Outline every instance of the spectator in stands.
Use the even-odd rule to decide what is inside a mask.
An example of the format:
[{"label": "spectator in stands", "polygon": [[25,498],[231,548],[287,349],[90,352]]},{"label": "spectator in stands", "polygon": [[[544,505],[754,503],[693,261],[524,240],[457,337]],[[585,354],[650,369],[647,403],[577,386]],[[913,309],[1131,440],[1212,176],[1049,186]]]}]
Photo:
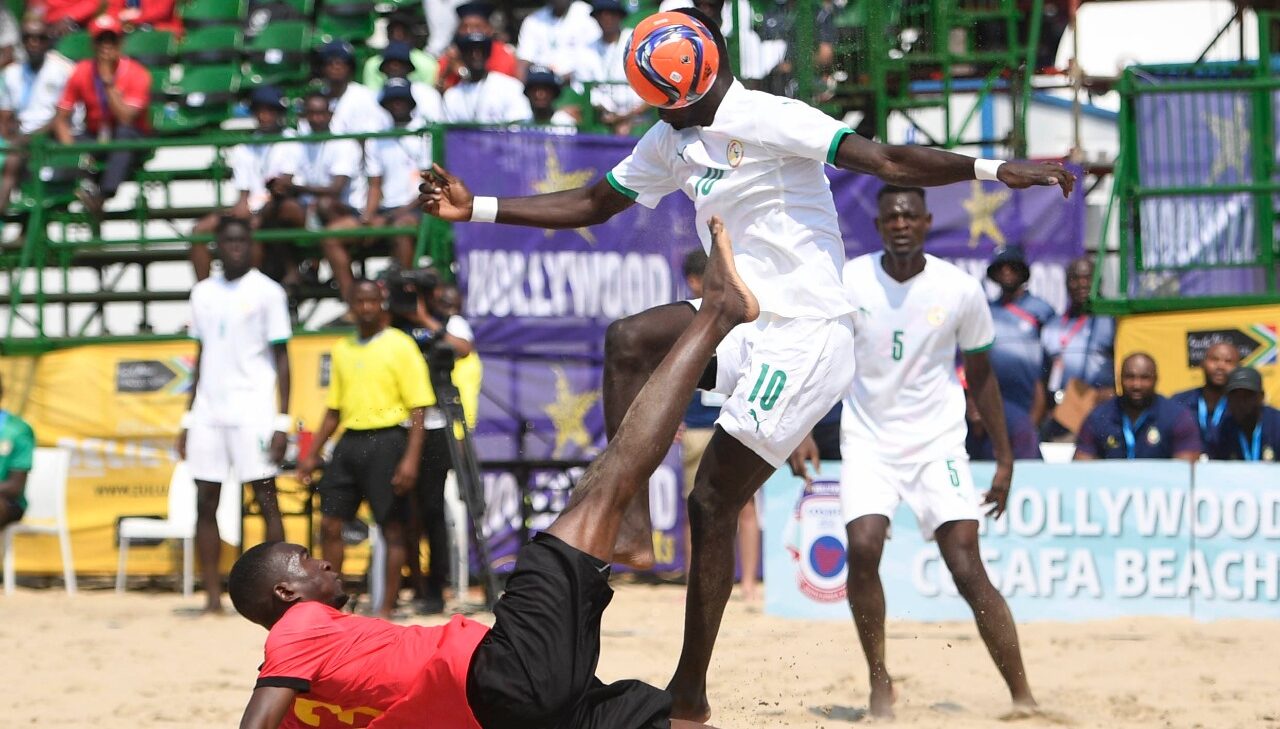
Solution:
[{"label": "spectator in stands", "polygon": [[[795,26],[797,13],[792,0],[776,0],[771,8],[765,12],[759,33],[762,43],[785,43],[785,56],[762,80],[760,87],[767,92],[782,96],[795,97],[798,89],[794,60]],[[834,8],[830,3],[818,2],[818,11],[814,19],[814,43],[811,69],[802,69],[801,72],[826,78],[833,64],[835,55],[836,28],[834,20]]]},{"label": "spectator in stands", "polygon": [[[322,65],[321,70],[332,112],[332,118],[329,128],[332,134],[352,134],[383,131],[390,126],[390,119],[378,104],[377,95],[367,87],[353,80],[356,70],[356,64],[353,46],[344,41],[334,40],[322,45],[318,53]],[[305,126],[300,124],[300,131],[307,132]]]},{"label": "spectator in stands", "polygon": [[1024,410],[1037,428],[1046,411],[1046,398],[1041,380],[1043,359],[1041,333],[1042,327],[1056,315],[1053,308],[1045,301],[1027,292],[1026,285],[1030,278],[1030,271],[1021,245],[1011,245],[999,250],[987,270],[987,276],[999,285],[1001,293],[990,305],[997,336],[990,357],[1005,403],[1011,403]]},{"label": "spectator in stands", "polygon": [[[299,169],[301,150],[297,143],[267,143],[249,142],[235,147],[229,154],[234,186],[238,193],[237,201],[229,210],[207,216],[197,223],[192,230],[193,235],[207,235],[213,233],[223,215],[250,221],[253,229],[270,228],[301,228],[305,226],[305,212],[297,196],[290,191]],[[292,135],[283,125],[286,109],[282,91],[274,86],[261,86],[253,90],[249,98],[251,112],[256,121],[255,136],[270,136]],[[269,253],[255,240],[253,264],[274,280],[279,281],[284,278],[287,255],[279,245],[271,246]],[[192,245],[189,255],[197,281],[209,278],[212,258],[208,245],[197,243]]]},{"label": "spectator in stands", "polygon": [[[33,428],[19,416],[5,409],[0,409],[0,532],[6,526],[21,519],[27,507],[27,502],[24,495],[28,475],[32,467],[36,442]],[[3,382],[0,380],[0,402],[3,398]]]},{"label": "spectator in stands", "polygon": [[1229,375],[1239,366],[1240,356],[1238,348],[1230,341],[1217,341],[1206,348],[1201,364],[1205,384],[1198,388],[1193,388],[1174,394],[1171,399],[1186,408],[1196,420],[1206,452],[1213,454],[1220,445],[1221,430],[1228,405],[1225,395],[1225,388]]},{"label": "spectator in stands", "polygon": [[562,85],[558,77],[550,69],[539,66],[530,66],[526,75],[524,92],[529,101],[532,117],[527,121],[531,126],[551,127],[567,133],[575,133],[578,121],[576,107],[557,109],[556,104],[561,95]]},{"label": "spectator in stands", "polygon": [[11,150],[4,162],[3,175],[0,181],[0,215],[6,211],[12,194],[25,174],[27,159],[25,148],[31,137],[48,133],[58,105],[74,65],[63,56],[52,49],[52,36],[48,25],[37,16],[29,15],[22,24],[21,38],[26,57],[25,61],[11,64],[3,69],[3,84],[8,91],[16,121],[16,132],[11,141]]},{"label": "spectator in stands", "polygon": [[[422,455],[425,408],[436,403],[429,386],[425,362],[411,337],[387,325],[385,293],[375,282],[364,280],[355,285],[350,309],[357,328],[356,334],[341,340],[333,348],[325,415],[311,448],[298,465],[299,478],[306,484],[312,483],[314,471],[321,469],[323,446],[340,426],[344,429],[318,487],[321,498],[323,557],[341,574],[345,550],[342,535],[343,524],[354,518],[362,500],[367,500],[386,543],[385,595],[381,606],[374,606],[379,616],[390,620],[395,607],[405,559],[404,523],[408,506],[406,498],[416,483]],[[401,425],[407,420],[410,424],[407,430]]]},{"label": "spectator in stands", "polygon": [[[446,522],[444,490],[448,473],[453,465],[449,448],[448,422],[440,406],[427,407],[424,421],[426,433],[417,487],[416,520],[411,518],[406,547],[412,564],[415,560],[421,538],[425,532],[430,552],[427,576],[423,580],[420,569],[410,569],[417,595],[416,606],[419,614],[438,614],[444,610],[443,589],[450,573],[448,530]],[[457,365],[475,354],[475,337],[470,325],[461,315],[461,297],[456,285],[440,283],[427,292],[415,287],[406,299],[417,304],[412,311],[392,311],[393,324],[413,337],[424,357],[436,346],[442,343],[452,348],[456,357],[453,374],[456,385],[463,387]]]},{"label": "spectator in stands", "polygon": [[621,26],[628,12],[621,0],[594,0],[592,15],[599,26],[601,36],[580,53],[572,74],[575,82],[592,84],[589,93],[590,104],[595,108],[598,120],[616,134],[629,135],[637,122],[648,111],[648,107],[632,89],[626,79],[623,61],[632,30]]},{"label": "spectator in stands", "polygon": [[[406,43],[397,41],[388,44],[381,57],[381,70],[387,79],[398,79],[406,82],[414,102],[413,114],[418,123],[442,121],[443,116],[442,97],[433,85],[413,80],[415,65],[412,53],[413,49]],[[385,101],[383,97],[379,99]]]},{"label": "spectator in stands", "polygon": [[1180,405],[1156,394],[1157,368],[1154,359],[1144,353],[1134,353],[1124,359],[1121,369],[1121,396],[1102,402],[1087,417],[1076,440],[1075,460],[1115,459],[1162,459],[1175,458],[1191,462],[1198,460],[1202,450],[1198,429],[1189,412]]},{"label": "spectator in stands", "polygon": [[464,32],[459,27],[458,9],[460,5],[460,0],[421,0],[428,29],[427,52],[443,58],[455,35]]},{"label": "spectator in stands", "polygon": [[[421,218],[421,209],[416,203],[422,172],[431,168],[430,138],[411,136],[367,140],[365,144],[366,173],[368,180],[366,200],[351,201],[360,218],[349,215],[342,217],[328,227],[332,230],[351,229],[363,223],[369,226],[417,227]],[[393,119],[394,129],[416,129],[414,112],[415,102],[410,83],[403,78],[390,78],[382,90],[381,103]],[[324,252],[344,300],[350,295],[354,280],[348,246],[363,244],[359,239],[334,237],[323,240]],[[417,236],[406,234],[393,237],[393,256],[402,268],[412,268]]]},{"label": "spectator in stands", "polygon": [[516,77],[519,72],[514,49],[507,43],[495,37],[495,32],[490,19],[494,8],[486,2],[468,2],[457,7],[458,22],[457,27],[457,35],[454,40],[441,55],[438,79],[438,88],[443,91],[456,85],[462,81],[462,73],[465,68],[455,39],[475,33],[480,33],[493,38],[490,57],[486,65],[487,70]]},{"label": "spectator in stands", "polygon": [[[1048,366],[1048,406],[1054,410],[1065,403],[1063,419],[1070,420],[1080,417],[1067,414],[1090,411],[1098,401],[1114,395],[1114,353],[1115,323],[1111,317],[1090,315],[1086,311],[1095,268],[1092,258],[1085,256],[1070,262],[1066,272],[1066,286],[1069,297],[1068,310],[1060,317],[1055,317],[1044,324],[1041,333],[1041,343]],[[1061,422],[1055,418],[1046,423],[1044,431],[1045,440],[1055,440],[1078,429],[1078,422]]]},{"label": "spectator in stands", "polygon": [[1239,367],[1230,373],[1224,389],[1228,405],[1229,417],[1224,421],[1220,441],[1209,451],[1210,457],[1216,459],[1274,463],[1280,450],[1280,410],[1266,405],[1261,375],[1258,370],[1251,367]]},{"label": "spectator in stands", "polygon": [[[714,432],[716,419],[726,398],[722,394],[700,390],[695,390],[677,437],[682,449],[683,487],[686,501],[692,491],[698,466]],[[742,598],[750,603],[758,599],[757,580],[760,564],[760,530],[756,500],[750,498],[740,513],[738,523],[738,550],[741,573],[740,587]],[[702,283],[708,261],[707,255],[700,247],[687,253],[681,266],[684,276],[693,298],[698,299],[702,297]],[[684,539],[686,545],[692,544],[689,525],[686,520]]]},{"label": "spectator in stands", "polygon": [[520,77],[523,78],[530,64],[549,67],[554,73],[563,78],[572,74],[579,55],[592,43],[600,37],[600,27],[591,17],[592,7],[582,0],[548,0],[547,4],[527,16],[521,25],[516,52],[521,65]]},{"label": "spectator in stands", "polygon": [[[1010,445],[1015,459],[1020,460],[1041,460],[1042,456],[1036,432],[1026,412],[1017,407],[1005,402],[1003,408]],[[965,444],[966,451],[972,461],[995,461],[993,445],[974,401],[966,387],[966,418],[968,429]]]},{"label": "spectator in stands", "polygon": [[47,0],[45,4],[45,21],[58,26],[62,32],[78,29],[100,14],[114,18],[128,31],[140,27],[147,27],[181,34],[182,24],[175,14],[175,0]]},{"label": "spectator in stands", "polygon": [[458,37],[456,43],[467,73],[467,79],[444,93],[444,116],[446,122],[491,124],[524,122],[532,118],[532,111],[521,82],[505,74],[488,71],[487,64],[494,40],[481,32]]},{"label": "spectator in stands", "polygon": [[266,541],[278,541],[284,538],[282,519],[277,500],[275,479],[279,465],[284,459],[291,422],[288,412],[291,382],[287,344],[292,332],[287,299],[283,288],[253,267],[252,229],[246,218],[220,217],[216,229],[216,249],[222,265],[222,275],[197,283],[191,292],[191,336],[197,341],[197,356],[191,379],[195,382],[175,447],[180,458],[186,460],[197,487],[197,516],[195,538],[206,596],[206,613],[221,613],[220,539],[216,517],[223,481],[230,473],[237,483],[250,485],[264,517]]},{"label": "spectator in stands", "polygon": [[[398,10],[386,17],[387,50],[394,44],[403,44],[409,49],[407,62],[410,69],[406,76],[411,82],[420,83],[435,88],[439,64],[436,58],[416,46],[413,30],[415,21],[412,15]],[[369,58],[365,63],[361,76],[362,83],[375,92],[380,91],[387,76],[383,68],[386,58],[386,48],[382,56]]]},{"label": "spectator in stands", "polygon": [[[79,108],[84,110],[84,133],[78,137],[81,141],[106,141],[139,139],[149,132],[147,113],[150,100],[151,76],[145,67],[121,54],[122,26],[117,18],[103,15],[92,21],[89,31],[93,41],[94,57],[78,62],[69,78],[52,123],[53,134],[62,144],[73,144],[77,138],[72,129],[72,116]],[[138,157],[136,149],[107,152],[101,161],[104,165],[98,183],[85,179],[76,194],[87,211],[92,217],[100,216],[104,201],[113,197],[134,168]]]},{"label": "spectator in stands", "polygon": [[[350,139],[333,139],[322,141],[308,141],[304,137],[301,147],[298,171],[291,184],[281,186],[287,194],[298,196],[306,214],[306,224],[309,229],[341,230],[356,227],[368,211],[363,208],[367,200],[367,183],[363,168],[363,149],[360,142]],[[304,98],[303,113],[311,134],[321,135],[331,133],[334,114],[330,109],[328,96],[313,91]],[[342,291],[341,273],[334,271]],[[323,246],[331,248],[327,239]],[[378,112],[385,113],[379,106]]]}]

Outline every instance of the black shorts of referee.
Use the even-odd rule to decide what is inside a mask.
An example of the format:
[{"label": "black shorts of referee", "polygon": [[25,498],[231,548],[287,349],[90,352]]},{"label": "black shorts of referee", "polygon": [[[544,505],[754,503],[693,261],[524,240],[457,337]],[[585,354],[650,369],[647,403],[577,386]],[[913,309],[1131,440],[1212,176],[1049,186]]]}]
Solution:
[{"label": "black shorts of referee", "polygon": [[367,500],[375,520],[380,526],[392,520],[399,522],[405,521],[408,506],[407,497],[395,494],[391,482],[407,447],[408,435],[404,426],[366,430],[347,430],[336,444],[331,462],[326,465],[317,489],[321,497],[320,513],[347,521],[354,519],[362,500]]},{"label": "black shorts of referee", "polygon": [[521,549],[505,592],[495,608],[495,624],[474,653],[468,675],[467,697],[473,713],[483,729],[669,729],[672,698],[667,692],[639,681],[625,680],[605,685],[594,675],[599,661],[601,616],[614,595],[608,583],[610,565],[577,550],[552,535],[541,533]]}]

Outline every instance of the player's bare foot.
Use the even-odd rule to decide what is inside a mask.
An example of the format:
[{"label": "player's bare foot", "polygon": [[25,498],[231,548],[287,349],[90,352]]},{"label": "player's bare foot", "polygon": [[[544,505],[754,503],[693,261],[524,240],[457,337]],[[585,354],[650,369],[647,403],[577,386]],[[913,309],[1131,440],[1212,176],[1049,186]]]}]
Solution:
[{"label": "player's bare foot", "polygon": [[668,686],[667,691],[672,694],[673,702],[670,716],[672,720],[681,720],[703,724],[709,721],[711,714],[711,710],[704,690],[695,692],[685,693]]},{"label": "player's bare foot", "polygon": [[[653,529],[647,518],[640,519],[633,509],[628,509],[619,530],[614,549],[613,562],[634,569],[644,571],[652,569],[656,561],[653,543]],[[647,512],[641,514],[647,517]]]},{"label": "player's bare foot", "polygon": [[893,719],[895,715],[893,707],[897,699],[897,692],[891,679],[887,677],[882,681],[874,682],[871,688],[868,710],[872,717],[882,720]]},{"label": "player's bare foot", "polygon": [[732,244],[722,220],[714,215],[708,222],[708,228],[713,239],[707,267],[703,280],[703,299],[702,308],[716,314],[727,328],[757,319],[760,312],[757,299],[738,275],[733,257]]},{"label": "player's bare foot", "polygon": [[202,610],[202,614],[208,616],[223,616],[227,613],[219,602],[218,604],[206,604]]},{"label": "player's bare foot", "polygon": [[1003,721],[1013,721],[1023,719],[1033,718],[1042,716],[1042,711],[1034,698],[1028,697],[1014,700],[1011,711],[999,717]]}]

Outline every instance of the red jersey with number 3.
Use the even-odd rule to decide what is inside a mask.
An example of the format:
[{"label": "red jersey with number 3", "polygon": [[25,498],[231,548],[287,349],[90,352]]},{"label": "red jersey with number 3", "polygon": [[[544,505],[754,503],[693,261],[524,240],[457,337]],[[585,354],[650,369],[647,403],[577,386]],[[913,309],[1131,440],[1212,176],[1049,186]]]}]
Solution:
[{"label": "red jersey with number 3", "polygon": [[488,626],[457,616],[443,626],[402,626],[376,619],[346,614],[318,602],[304,602],[293,605],[269,632],[265,647],[265,660],[259,672],[257,687],[288,687],[300,692],[281,725],[281,729],[399,729],[429,725],[435,729],[480,729],[466,699],[467,674],[474,650],[488,631]]}]

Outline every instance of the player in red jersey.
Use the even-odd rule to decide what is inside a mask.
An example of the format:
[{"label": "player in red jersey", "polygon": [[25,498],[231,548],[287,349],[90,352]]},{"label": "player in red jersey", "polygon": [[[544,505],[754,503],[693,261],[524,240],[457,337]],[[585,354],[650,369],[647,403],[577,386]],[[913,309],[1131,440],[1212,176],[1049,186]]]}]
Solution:
[{"label": "player in red jersey", "polygon": [[549,528],[521,549],[505,593],[496,605],[493,629],[457,615],[443,627],[402,626],[339,612],[346,599],[337,572],[300,546],[281,542],[261,544],[247,551],[232,569],[229,590],[236,610],[269,631],[257,684],[241,723],[241,729],[356,727],[390,729],[430,726],[434,729],[693,729],[703,724],[670,719],[672,700],[667,692],[634,680],[605,685],[594,676],[599,657],[601,616],[611,597],[608,566],[627,505],[663,459],[682,419],[685,408],[717,345],[733,326],[757,318],[759,305],[736,272],[729,238],[719,217],[709,221],[713,240],[702,306],[630,407],[613,440],[581,478],[572,503]]}]

